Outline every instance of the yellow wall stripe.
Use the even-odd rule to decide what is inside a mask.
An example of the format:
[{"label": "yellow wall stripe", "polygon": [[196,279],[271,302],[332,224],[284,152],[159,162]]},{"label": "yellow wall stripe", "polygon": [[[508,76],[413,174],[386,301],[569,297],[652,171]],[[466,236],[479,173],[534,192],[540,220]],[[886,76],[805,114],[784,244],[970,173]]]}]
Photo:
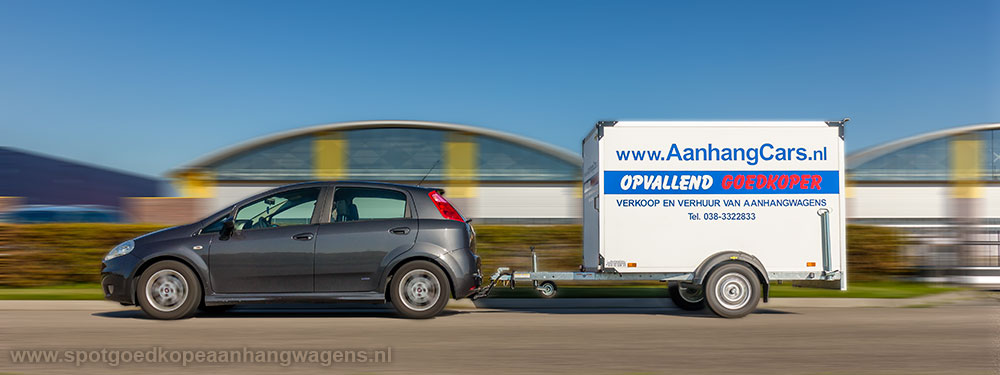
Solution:
[{"label": "yellow wall stripe", "polygon": [[313,139],[313,154],[314,160],[313,165],[315,178],[322,180],[333,180],[342,178],[346,176],[348,167],[347,160],[348,142],[342,132],[328,132],[315,135]]},{"label": "yellow wall stripe", "polygon": [[956,198],[980,198],[984,195],[981,183],[982,175],[981,167],[982,163],[983,143],[977,133],[969,133],[953,137],[950,143],[950,161],[951,179],[954,183],[952,190],[952,196]]},{"label": "yellow wall stripe", "polygon": [[186,171],[179,174],[174,181],[175,187],[183,198],[210,198],[214,197],[214,176],[211,172],[205,171]]},{"label": "yellow wall stripe", "polygon": [[458,132],[448,132],[443,146],[444,172],[447,183],[446,193],[449,197],[462,198],[472,198],[477,196],[476,182],[477,178],[478,148],[474,135]]}]

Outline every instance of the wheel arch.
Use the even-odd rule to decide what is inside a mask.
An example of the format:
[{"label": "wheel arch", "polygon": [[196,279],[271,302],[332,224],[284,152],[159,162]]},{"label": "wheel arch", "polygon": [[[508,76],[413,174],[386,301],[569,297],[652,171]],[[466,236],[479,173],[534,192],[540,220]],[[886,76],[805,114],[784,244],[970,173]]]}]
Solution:
[{"label": "wheel arch", "polygon": [[767,302],[769,297],[769,278],[766,269],[760,260],[753,255],[740,251],[731,250],[716,253],[704,260],[694,272],[692,282],[696,284],[703,284],[709,274],[721,265],[731,263],[741,263],[747,266],[754,271],[762,285],[762,297],[764,302]]},{"label": "wheel arch", "polygon": [[379,289],[384,295],[386,300],[389,300],[390,293],[388,293],[388,289],[391,280],[400,267],[408,263],[415,261],[426,261],[435,265],[441,269],[445,275],[449,284],[449,290],[452,294],[452,298],[455,294],[456,296],[454,277],[450,268],[441,261],[425,254],[419,254],[396,261],[382,279]]},{"label": "wheel arch", "polygon": [[206,279],[201,273],[199,267],[195,266],[191,261],[175,254],[165,254],[155,256],[145,260],[137,267],[131,282],[132,286],[132,291],[131,296],[134,304],[138,304],[139,281],[146,270],[153,265],[162,261],[176,261],[188,267],[195,275],[198,279],[198,283],[202,286],[202,299],[198,304],[204,304],[205,296],[209,293],[209,289],[206,283]]}]

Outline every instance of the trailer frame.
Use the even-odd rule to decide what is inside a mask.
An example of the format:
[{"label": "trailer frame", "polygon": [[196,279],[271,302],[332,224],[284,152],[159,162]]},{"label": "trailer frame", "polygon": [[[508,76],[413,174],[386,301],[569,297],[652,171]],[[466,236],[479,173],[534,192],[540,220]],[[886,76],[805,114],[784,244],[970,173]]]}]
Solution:
[{"label": "trailer frame", "polygon": [[[545,283],[552,283],[554,288],[556,281],[645,281],[680,282],[697,286],[711,269],[727,261],[737,261],[746,263],[756,270],[764,283],[763,301],[768,302],[768,293],[769,289],[766,282],[773,280],[778,281],[806,281],[811,280],[830,281],[841,280],[843,273],[838,270],[826,270],[819,272],[766,272],[761,265],[754,265],[744,259],[735,256],[715,262],[710,262],[715,256],[709,258],[694,272],[655,273],[622,273],[612,268],[604,268],[599,271],[538,271],[538,256],[534,246],[530,246],[533,269],[529,272],[512,270],[508,267],[500,267],[491,275],[489,283],[478,288],[470,298],[474,300],[488,297],[493,288],[500,285],[515,289],[517,282],[531,282],[534,289],[547,297],[543,289]],[[830,247],[826,246],[824,250],[828,252]]]}]

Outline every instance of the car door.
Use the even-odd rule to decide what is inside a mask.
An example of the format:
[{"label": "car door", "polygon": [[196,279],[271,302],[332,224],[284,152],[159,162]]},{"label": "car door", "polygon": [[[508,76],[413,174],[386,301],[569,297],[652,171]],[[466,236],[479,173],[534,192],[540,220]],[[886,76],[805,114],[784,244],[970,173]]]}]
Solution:
[{"label": "car door", "polygon": [[209,256],[209,266],[213,289],[218,293],[271,293],[312,292],[315,239],[317,227],[314,221],[315,208],[321,189],[317,187],[282,191],[264,197],[237,208],[233,217],[235,228],[231,236],[212,239]]},{"label": "car door", "polygon": [[359,186],[337,186],[333,193],[329,222],[320,224],[317,232],[315,282],[316,292],[353,292],[372,291],[377,287],[381,273],[387,261],[413,247],[418,229],[416,219],[412,217],[412,206],[407,193],[402,190]]}]

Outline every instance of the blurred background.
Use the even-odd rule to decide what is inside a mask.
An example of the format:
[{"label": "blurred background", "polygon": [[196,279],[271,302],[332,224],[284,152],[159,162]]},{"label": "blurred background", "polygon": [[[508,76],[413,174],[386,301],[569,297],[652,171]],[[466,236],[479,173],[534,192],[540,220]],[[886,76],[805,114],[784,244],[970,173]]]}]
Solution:
[{"label": "blurred background", "polygon": [[[0,218],[7,223],[128,223],[163,226],[190,223],[258,192],[286,184],[316,180],[368,180],[442,187],[451,201],[478,226],[512,234],[494,226],[542,226],[532,230],[536,237],[520,236],[521,243],[507,243],[509,254],[487,258],[487,265],[517,264],[517,249],[549,241],[556,233],[566,237],[552,244],[561,249],[553,266],[571,270],[579,264],[578,226],[581,222],[581,158],[577,153],[521,136],[468,125],[422,121],[356,121],[305,127],[248,140],[202,156],[170,170],[162,177],[145,177],[13,148],[0,148]],[[909,277],[921,281],[987,285],[1000,284],[1000,166],[1000,123],[951,128],[905,138],[849,154],[848,161],[847,209],[852,256],[852,273]],[[92,226],[114,232],[114,227]]]},{"label": "blurred background", "polygon": [[111,1],[96,3],[44,1],[0,3],[0,222],[0,286],[39,286],[96,282],[100,257],[119,241],[161,227],[193,221],[258,191],[300,181],[342,179],[373,180],[440,187],[480,231],[486,269],[497,265],[528,266],[527,245],[539,245],[545,269],[574,269],[580,262],[580,140],[596,121],[608,119],[854,119],[847,126],[849,252],[851,280],[894,280],[986,286],[1000,286],[1000,78],[998,8],[996,2],[894,2],[665,4],[660,2],[600,3],[461,3],[426,6],[402,2],[377,4],[232,2],[151,4]]}]

